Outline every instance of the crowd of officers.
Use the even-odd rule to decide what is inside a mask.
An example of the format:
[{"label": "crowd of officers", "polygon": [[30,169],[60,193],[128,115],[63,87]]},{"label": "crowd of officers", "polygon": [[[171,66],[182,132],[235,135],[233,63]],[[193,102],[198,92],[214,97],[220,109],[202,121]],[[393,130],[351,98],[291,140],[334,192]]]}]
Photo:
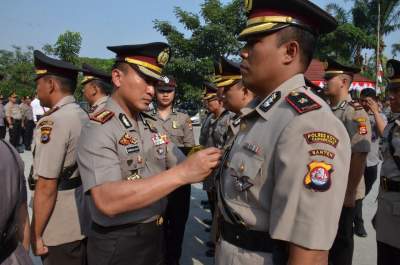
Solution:
[{"label": "crowd of officers", "polygon": [[30,151],[32,142],[33,135],[33,131],[35,127],[35,123],[33,109],[31,105],[31,98],[27,96],[21,98],[20,102],[17,101],[17,96],[15,92],[13,92],[8,96],[8,101],[5,105],[3,99],[2,95],[0,98],[0,139],[4,139],[8,128],[9,132],[9,139],[11,144],[21,153],[25,150]]},{"label": "crowd of officers", "polygon": [[[400,264],[400,132],[400,61],[388,61],[389,94],[392,116],[387,125],[378,108],[374,91],[366,90],[360,101],[353,100],[348,93],[354,74],[361,70],[327,59],[325,66],[326,87],[323,91],[304,78],[304,74],[311,60],[317,37],[333,31],[337,25],[335,19],[311,2],[302,0],[282,1],[249,0],[244,2],[248,13],[248,22],[238,38],[247,43],[240,53],[242,60],[241,65],[222,57],[215,65],[215,75],[211,82],[204,82],[204,103],[209,112],[201,128],[200,146],[195,145],[191,120],[188,115],[174,109],[175,83],[174,78],[164,76],[162,72],[170,57],[170,46],[160,42],[106,47],[117,55],[110,75],[85,64],[81,69],[69,63],[47,57],[39,51],[34,51],[37,95],[42,105],[51,109],[37,122],[33,146],[33,164],[28,181],[33,193],[32,203],[33,215],[29,233],[25,181],[22,162],[12,146],[4,141],[0,142],[0,171],[6,173],[0,180],[0,198],[0,264],[31,264],[27,252],[30,242],[35,255],[40,256],[45,265],[80,264],[98,265],[107,264],[179,264],[184,231],[190,204],[190,183],[203,182],[212,214],[210,247],[215,249],[215,264],[352,264],[354,226],[358,235],[363,236],[360,189],[370,190],[377,173],[377,163],[376,152],[378,138],[382,137],[383,162],[381,171],[377,213],[374,220],[377,236],[378,264]],[[79,71],[83,74],[83,94],[90,105],[89,114],[80,108],[73,96]],[[154,110],[148,111],[154,97],[157,104]]]}]

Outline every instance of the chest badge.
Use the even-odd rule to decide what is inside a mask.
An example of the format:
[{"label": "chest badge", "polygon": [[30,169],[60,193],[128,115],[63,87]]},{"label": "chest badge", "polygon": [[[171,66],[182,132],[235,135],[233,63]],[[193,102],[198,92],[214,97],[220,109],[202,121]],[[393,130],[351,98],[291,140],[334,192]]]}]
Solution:
[{"label": "chest badge", "polygon": [[120,141],[119,139],[119,144],[124,146],[133,145],[137,145],[138,142],[137,139],[130,135],[126,133],[121,137]]},{"label": "chest badge", "polygon": [[172,120],[172,128],[174,129],[178,129],[179,127],[179,126],[178,122],[174,120],[173,122]]}]

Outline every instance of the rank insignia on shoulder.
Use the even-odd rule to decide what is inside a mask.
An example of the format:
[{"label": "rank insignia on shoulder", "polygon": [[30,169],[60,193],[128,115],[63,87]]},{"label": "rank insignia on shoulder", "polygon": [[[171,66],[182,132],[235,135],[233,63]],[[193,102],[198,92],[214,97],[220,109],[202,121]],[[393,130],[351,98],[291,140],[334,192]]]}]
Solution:
[{"label": "rank insignia on shoulder", "polygon": [[286,97],[286,101],[300,114],[301,114],[314,110],[321,108],[321,105],[319,104],[310,97],[305,93],[301,92],[297,92],[293,91]]},{"label": "rank insignia on shoulder", "polygon": [[41,135],[40,139],[41,143],[45,144],[49,142],[50,140],[50,136],[52,129],[52,128],[48,126],[45,126],[40,128],[41,134]]},{"label": "rank insignia on shoulder", "polygon": [[275,91],[277,92],[274,92],[265,99],[261,104],[259,108],[264,112],[266,112],[271,109],[273,105],[277,102],[278,102],[281,97],[281,92],[279,91]]},{"label": "rank insignia on shoulder", "polygon": [[312,161],[312,162],[308,164],[308,171],[304,179],[304,184],[306,188],[319,192],[323,192],[329,190],[329,189],[331,185],[331,173],[333,170],[333,166],[324,162],[314,161]]},{"label": "rank insignia on shoulder", "polygon": [[137,145],[138,142],[137,139],[130,135],[126,133],[121,137],[120,141],[119,139],[119,144],[124,146],[131,145]]},{"label": "rank insignia on shoulder", "polygon": [[115,114],[111,111],[107,110],[103,110],[100,112],[90,116],[91,121],[92,120],[100,123],[103,124],[110,120],[114,115]]},{"label": "rank insignia on shoulder", "polygon": [[126,115],[122,113],[119,114],[119,119],[126,129],[128,129],[132,127],[132,123],[131,123]]},{"label": "rank insignia on shoulder", "polygon": [[363,109],[362,105],[358,102],[353,100],[354,101],[349,102],[350,107],[351,106],[356,110],[363,110]]}]

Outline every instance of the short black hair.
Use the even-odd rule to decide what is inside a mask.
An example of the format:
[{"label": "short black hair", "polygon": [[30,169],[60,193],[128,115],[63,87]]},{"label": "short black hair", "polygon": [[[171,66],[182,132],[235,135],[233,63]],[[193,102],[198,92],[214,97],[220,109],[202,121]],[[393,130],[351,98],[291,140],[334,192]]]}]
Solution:
[{"label": "short black hair", "polygon": [[97,79],[93,79],[95,80],[91,81],[93,84],[99,88],[102,94],[107,95],[111,94],[112,89],[111,85],[106,82],[102,80]]},{"label": "short black hair", "polygon": [[44,76],[44,78],[53,78],[57,80],[60,84],[60,86],[62,90],[63,91],[68,93],[68,92],[73,94],[76,88],[77,84],[77,80],[54,75],[46,75],[48,76]]},{"label": "short black hair", "polygon": [[278,46],[284,45],[283,44],[293,40],[298,42],[300,47],[300,59],[306,69],[307,69],[312,60],[316,45],[317,38],[309,31],[296,26],[290,26],[278,31],[277,32],[278,42]]},{"label": "short black hair", "polygon": [[360,94],[360,97],[370,97],[375,98],[377,97],[375,89],[371,88],[366,88],[362,90]]},{"label": "short black hair", "polygon": [[123,72],[124,73],[125,73],[129,70],[127,70],[130,65],[126,64],[128,63],[122,62],[117,61],[117,63],[116,61],[112,67],[112,70],[117,69]]}]

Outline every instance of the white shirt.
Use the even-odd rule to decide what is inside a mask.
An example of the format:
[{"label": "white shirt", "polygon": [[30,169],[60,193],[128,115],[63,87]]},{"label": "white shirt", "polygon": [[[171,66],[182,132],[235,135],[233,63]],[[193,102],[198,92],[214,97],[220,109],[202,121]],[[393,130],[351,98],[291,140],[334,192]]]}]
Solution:
[{"label": "white shirt", "polygon": [[37,122],[37,115],[44,115],[44,114],[48,109],[49,108],[42,107],[38,98],[34,98],[36,99],[32,100],[31,105],[33,113],[33,116],[34,122]]}]

